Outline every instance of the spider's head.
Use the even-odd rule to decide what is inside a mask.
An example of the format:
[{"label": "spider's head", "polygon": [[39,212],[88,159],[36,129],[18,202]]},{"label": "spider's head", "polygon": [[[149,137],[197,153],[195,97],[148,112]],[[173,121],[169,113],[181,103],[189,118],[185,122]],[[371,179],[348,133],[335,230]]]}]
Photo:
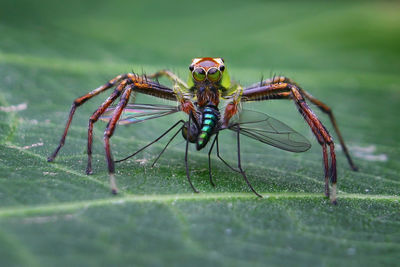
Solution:
[{"label": "spider's head", "polygon": [[190,72],[189,77],[189,85],[192,86],[202,84],[220,84],[224,87],[229,87],[230,80],[225,67],[224,60],[220,58],[202,57],[204,58],[194,58],[191,63],[189,67]]}]

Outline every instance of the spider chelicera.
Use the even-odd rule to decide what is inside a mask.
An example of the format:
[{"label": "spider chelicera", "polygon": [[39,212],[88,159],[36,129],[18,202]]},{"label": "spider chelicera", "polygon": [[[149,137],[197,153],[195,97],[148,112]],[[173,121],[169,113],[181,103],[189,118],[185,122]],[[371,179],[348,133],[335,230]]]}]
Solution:
[{"label": "spider chelicera", "polygon": [[[308,150],[310,146],[309,142],[301,135],[283,123],[263,113],[245,110],[241,110],[241,103],[249,101],[264,101],[278,99],[285,99],[292,100],[307,123],[322,149],[325,181],[325,196],[331,199],[331,203],[336,203],[336,184],[337,180],[336,159],[333,139],[327,130],[308,105],[306,99],[314,104],[329,116],[349,164],[353,170],[358,170],[351,158],[330,108],[307,92],[290,79],[282,76],[277,76],[254,84],[245,88],[230,79],[223,58],[216,58],[205,57],[193,59],[189,67],[190,72],[187,84],[170,71],[163,70],[148,76],[129,73],[118,76],[87,94],[74,100],[63,134],[58,146],[48,159],[49,162],[53,161],[64,144],[74,114],[77,108],[93,97],[115,86],[115,90],[111,94],[89,118],[87,150],[88,159],[86,173],[92,174],[92,152],[93,126],[99,119],[108,121],[104,134],[104,145],[112,192],[117,194],[117,188],[114,175],[115,171],[115,165],[110,148],[110,140],[117,124],[135,123],[156,118],[176,112],[184,112],[189,116],[187,121],[180,120],[155,140],[127,158],[131,157],[157,141],[180,124],[180,127],[167,144],[161,154],[180,131],[186,140],[185,162],[187,178],[194,191],[198,192],[193,185],[190,178],[188,166],[188,143],[195,143],[197,150],[203,149],[214,135],[208,155],[209,161],[209,175],[211,184],[214,185],[211,173],[211,163],[210,156],[215,144],[218,158],[231,169],[241,174],[250,188],[256,195],[261,197],[250,184],[241,166],[240,151],[240,133],[259,141],[288,151],[301,152]],[[230,166],[219,154],[218,133],[226,128],[237,133],[237,154],[238,161],[237,168]],[[179,106],[135,104],[128,103],[134,93],[140,93],[177,102]],[[158,83],[158,78],[164,76],[174,83],[173,89]],[[225,104],[222,114],[219,108],[221,99]],[[119,98],[118,105],[111,106]],[[329,180],[332,185],[331,192],[329,186]]]}]

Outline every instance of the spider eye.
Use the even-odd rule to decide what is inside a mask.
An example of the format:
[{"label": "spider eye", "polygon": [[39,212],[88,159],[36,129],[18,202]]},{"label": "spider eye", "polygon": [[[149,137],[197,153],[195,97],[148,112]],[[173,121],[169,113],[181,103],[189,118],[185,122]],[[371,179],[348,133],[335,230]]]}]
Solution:
[{"label": "spider eye", "polygon": [[225,69],[225,67],[226,66],[222,65],[219,67],[220,71],[224,71]]},{"label": "spider eye", "polygon": [[204,81],[206,77],[206,73],[204,69],[202,68],[196,68],[195,70],[194,68],[193,74],[192,72],[193,78],[197,81]]},{"label": "spider eye", "polygon": [[192,65],[190,65],[189,68],[190,71],[193,71],[194,70],[194,66]]},{"label": "spider eye", "polygon": [[214,67],[208,70],[207,76],[209,80],[215,82],[219,80],[221,76],[221,71]]}]

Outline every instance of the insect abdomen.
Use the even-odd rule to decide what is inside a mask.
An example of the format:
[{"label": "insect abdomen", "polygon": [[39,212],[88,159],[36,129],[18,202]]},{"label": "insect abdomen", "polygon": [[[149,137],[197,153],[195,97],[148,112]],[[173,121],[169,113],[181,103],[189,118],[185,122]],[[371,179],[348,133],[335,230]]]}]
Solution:
[{"label": "insect abdomen", "polygon": [[196,145],[197,150],[200,150],[205,147],[213,133],[215,132],[215,128],[217,127],[220,115],[218,109],[214,106],[206,106],[203,111],[202,116],[202,120],[200,132],[197,141],[197,147]]}]

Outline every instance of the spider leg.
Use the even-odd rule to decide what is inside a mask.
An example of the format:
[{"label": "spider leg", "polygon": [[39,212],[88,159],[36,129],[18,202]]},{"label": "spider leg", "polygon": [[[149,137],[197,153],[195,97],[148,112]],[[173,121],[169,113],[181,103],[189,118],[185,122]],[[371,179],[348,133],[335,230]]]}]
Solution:
[{"label": "spider leg", "polygon": [[[270,84],[279,83],[289,83],[294,85],[298,87],[302,94],[304,96],[319,108],[323,112],[328,115],[335,132],[338,137],[344,153],[350,166],[353,171],[357,171],[358,167],[354,163],[351,157],[347,147],[344,141],[344,139],[340,131],[334,115],[330,107],[318,99],[313,96],[308,92],[304,90],[297,85],[294,81],[287,77],[283,76],[274,76],[273,78],[265,80],[261,83],[256,83],[246,88],[246,90]],[[285,95],[281,93],[277,95],[271,95],[270,98],[273,99],[283,99],[281,98],[290,99],[290,94]]]},{"label": "spider leg", "polygon": [[326,141],[323,136],[316,126],[314,124],[313,120],[305,113],[303,109],[299,108],[298,109],[300,113],[306,121],[311,129],[321,147],[322,147],[323,159],[324,166],[325,186],[325,195],[328,199],[330,197],[329,186],[329,180],[332,174],[332,167],[335,167],[335,171],[336,169],[336,165],[337,164],[333,165],[335,161],[333,162],[332,163],[331,169],[329,168],[329,164]]},{"label": "spider leg", "polygon": [[123,93],[110,121],[108,123],[106,129],[104,133],[104,143],[109,174],[110,180],[111,189],[113,194],[117,194],[118,191],[114,175],[115,171],[114,161],[113,160],[109,141],[113,134],[118,121],[124,109],[128,103],[131,92],[134,86],[133,84],[125,87],[124,93]]},{"label": "spider leg", "polygon": [[246,182],[247,184],[253,192],[256,195],[261,198],[262,198],[262,195],[261,195],[255,191],[255,190],[252,186],[247,177],[241,166],[240,146],[240,126],[238,126],[237,135],[237,141],[238,159],[238,169],[239,169],[242,176]]},{"label": "spider leg", "polygon": [[153,74],[147,75],[148,78],[153,79],[158,79],[158,78],[163,76],[167,77],[170,81],[178,83],[178,85],[186,89],[188,89],[188,85],[183,81],[175,74],[172,72],[168,70],[162,70]]},{"label": "spider leg", "polygon": [[[252,87],[244,90],[241,101],[259,101],[271,99],[292,99],[300,112],[308,124],[322,148],[323,152],[325,175],[325,182],[330,178],[332,185],[331,203],[336,204],[336,184],[337,180],[336,165],[336,159],[333,140],[324,126],[307,104],[302,94],[302,91],[295,84],[283,82],[267,84],[260,87]],[[331,160],[330,169],[328,162],[327,150],[323,146],[329,145]],[[283,78],[277,76],[274,80],[278,78]]]},{"label": "spider leg", "polygon": [[89,93],[79,98],[75,99],[72,105],[64,131],[58,146],[53,153],[49,156],[48,161],[53,161],[64,144],[74,114],[77,108],[93,97],[110,88],[119,83],[120,84],[101,106],[94,112],[89,121],[88,132],[88,157],[87,174],[92,172],[91,161],[93,134],[93,128],[94,124],[113,102],[120,96],[120,101],[107,125],[104,135],[104,144],[112,192],[115,194],[117,193],[117,188],[114,175],[115,171],[114,160],[113,162],[110,146],[110,139],[113,134],[117,123],[124,109],[127,105],[130,98],[134,97],[135,93],[140,93],[150,95],[156,97],[180,102],[181,110],[187,113],[195,112],[194,106],[191,100],[180,96],[184,94],[177,88],[172,89],[148,79],[144,76],[139,76],[135,74],[127,73],[116,77],[105,84],[95,89]]},{"label": "spider leg", "polygon": [[343,138],[339,129],[335,118],[331,109],[325,104],[321,101],[312,96],[311,94],[303,90],[302,91],[303,95],[318,107],[322,111],[328,115],[336,133],[338,137],[344,153],[352,170],[357,171],[358,167],[354,164],[346,146]]},{"label": "spider leg", "polygon": [[89,93],[85,95],[74,100],[71,108],[70,111],[63,134],[59,142],[58,146],[54,151],[48,158],[48,162],[52,162],[56,157],[59,151],[64,144],[71,123],[75,112],[77,108],[93,97],[110,88],[114,86],[119,82],[127,77],[127,75],[118,75],[113,79],[109,81],[105,84],[95,89]]},{"label": "spider leg", "polygon": [[[189,138],[186,138],[185,156],[185,160],[186,174],[188,181],[192,188],[195,193],[199,193],[199,192],[193,185],[190,178],[188,163],[188,154]],[[190,113],[188,123],[188,129],[192,129],[190,128],[191,120],[193,115],[194,114]]]},{"label": "spider leg", "polygon": [[89,120],[88,129],[88,138],[87,149],[88,159],[86,171],[87,174],[92,174],[92,149],[93,133],[92,135],[94,123],[96,123],[101,115],[105,112],[108,107],[114,102],[116,98],[118,98],[125,87],[127,83],[128,80],[123,80],[117,87],[111,95],[93,114],[90,118]]},{"label": "spider leg", "polygon": [[328,199],[330,195],[329,188],[329,165],[328,158],[327,147],[325,143],[322,144],[323,156],[324,169],[325,181],[325,195]]}]

